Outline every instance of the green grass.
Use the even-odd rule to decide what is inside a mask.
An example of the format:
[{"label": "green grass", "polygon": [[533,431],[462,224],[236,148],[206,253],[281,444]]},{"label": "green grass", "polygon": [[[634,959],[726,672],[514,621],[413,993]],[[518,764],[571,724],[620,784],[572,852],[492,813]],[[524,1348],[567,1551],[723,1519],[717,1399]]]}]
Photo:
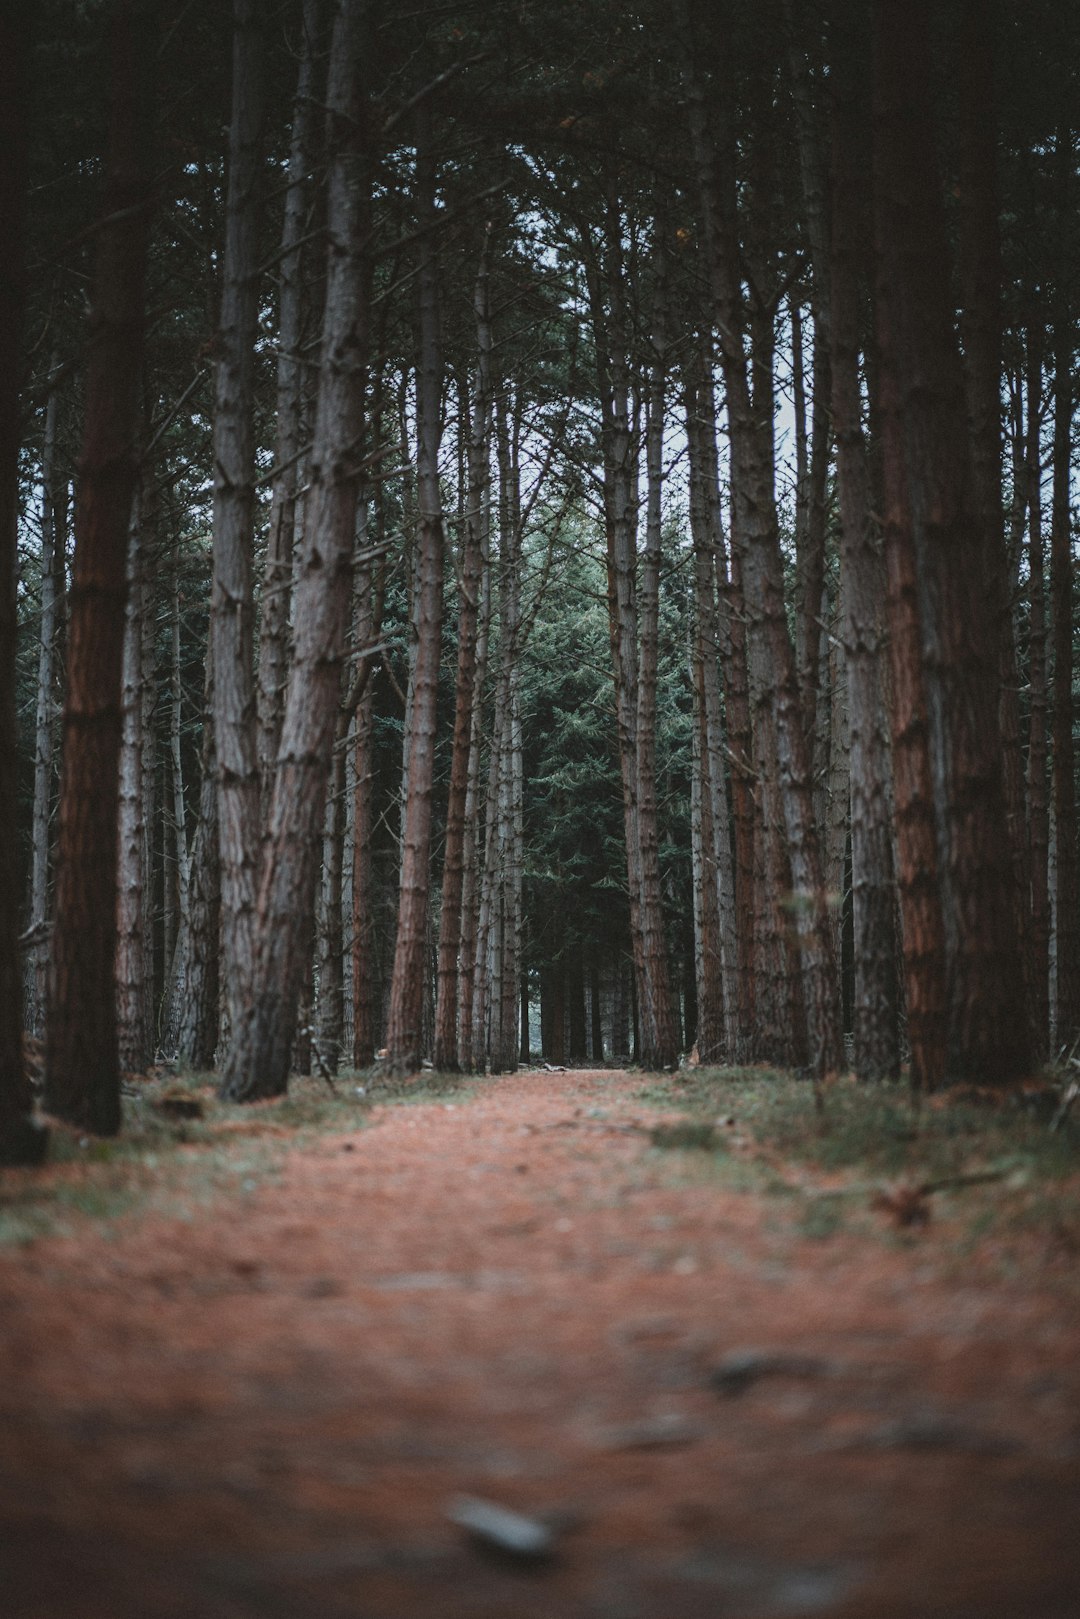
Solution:
[{"label": "green grass", "polygon": [[[996,1108],[945,1096],[920,1103],[901,1085],[873,1085],[842,1079],[824,1089],[819,1103],[811,1084],[780,1071],[761,1068],[693,1069],[646,1087],[641,1099],[683,1112],[699,1134],[680,1141],[673,1126],[666,1126],[670,1144],[711,1149],[713,1173],[726,1188],[748,1187],[790,1200],[799,1228],[808,1236],[827,1237],[868,1206],[877,1189],[930,1187],[934,1219],[948,1211],[966,1220],[970,1238],[1037,1232],[1055,1240],[1064,1252],[1074,1239],[1080,1251],[1080,1118],[1074,1110],[1059,1130],[1050,1131],[1045,1106],[1034,1114],[1020,1100]],[[936,1183],[986,1175],[985,1183],[936,1187]],[[875,1216],[877,1227],[889,1229],[888,1220]]]},{"label": "green grass", "polygon": [[[321,1136],[365,1128],[376,1105],[405,1106],[436,1100],[467,1101],[484,1081],[475,1077],[425,1073],[418,1080],[403,1084],[388,1081],[376,1072],[346,1072],[335,1078],[333,1088],[320,1078],[293,1079],[286,1097],[254,1104],[226,1104],[217,1098],[213,1074],[177,1073],[151,1079],[123,1099],[124,1121],[120,1136],[103,1140],[61,1127],[52,1129],[47,1163],[40,1169],[0,1170],[0,1244],[25,1244],[45,1236],[70,1234],[85,1220],[108,1226],[134,1214],[191,1220],[219,1200],[245,1198],[279,1174],[286,1153]],[[201,1107],[201,1117],[174,1118],[160,1107],[171,1099]]]},{"label": "green grass", "polygon": [[664,1123],[654,1126],[649,1133],[653,1146],[663,1149],[678,1149],[697,1148],[709,1151],[719,1151],[724,1149],[723,1138],[716,1124],[707,1119],[692,1119],[673,1123]]}]

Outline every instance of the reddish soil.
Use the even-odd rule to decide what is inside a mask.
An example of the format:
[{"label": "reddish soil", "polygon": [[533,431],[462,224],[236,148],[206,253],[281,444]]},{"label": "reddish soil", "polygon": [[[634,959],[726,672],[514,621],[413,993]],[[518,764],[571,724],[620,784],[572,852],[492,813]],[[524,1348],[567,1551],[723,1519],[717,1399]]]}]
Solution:
[{"label": "reddish soil", "polygon": [[[365,1129],[286,1153],[278,1180],[189,1222],[127,1219],[0,1254],[0,1612],[8,1619],[347,1619],[763,1619],[783,1615],[1074,1619],[1080,1611],[1080,1333],[1075,1283],[1047,1272],[1005,1278],[978,1255],[963,1269],[935,1228],[908,1241],[842,1232],[815,1242],[762,1195],[722,1190],[691,1153],[657,1152],[630,1123],[650,1118],[627,1074],[521,1075],[481,1086],[471,1101],[379,1109]],[[537,1568],[495,1558],[450,1520],[447,1503],[465,1492],[546,1520],[555,1530],[554,1556]],[[772,1355],[723,1393],[710,1375],[736,1350]]]}]

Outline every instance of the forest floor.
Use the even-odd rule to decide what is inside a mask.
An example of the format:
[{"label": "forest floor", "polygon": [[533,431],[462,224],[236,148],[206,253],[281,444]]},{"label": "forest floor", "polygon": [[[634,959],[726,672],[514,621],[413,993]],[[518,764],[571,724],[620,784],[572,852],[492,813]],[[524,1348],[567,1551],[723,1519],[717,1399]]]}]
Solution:
[{"label": "forest floor", "polygon": [[[0,1180],[0,1613],[15,1619],[709,1619],[825,1614],[850,1619],[1073,1619],[1080,1610],[1080,1216],[1075,1156],[1046,1180],[1019,1154],[994,1158],[966,1124],[938,1123],[927,1175],[910,1156],[922,1126],[900,1101],[872,1120],[893,1156],[872,1142],[857,1162],[847,1092],[826,1098],[824,1123],[803,1095],[774,1118],[766,1081],[574,1071],[422,1086],[408,1105],[345,1085],[314,1124],[298,1100],[184,1125],[139,1149],[73,1142],[67,1162]],[[472,1497],[528,1516],[537,1543],[501,1549],[487,1540]]]}]

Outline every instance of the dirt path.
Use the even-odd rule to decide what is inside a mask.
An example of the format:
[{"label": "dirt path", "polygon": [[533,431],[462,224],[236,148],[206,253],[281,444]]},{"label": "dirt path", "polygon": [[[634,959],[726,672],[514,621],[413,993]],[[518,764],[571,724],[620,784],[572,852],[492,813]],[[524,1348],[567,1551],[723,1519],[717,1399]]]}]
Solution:
[{"label": "dirt path", "polygon": [[[278,1180],[193,1222],[143,1221],[0,1254],[0,1612],[8,1619],[315,1619],[733,1619],[802,1614],[1073,1619],[1080,1610],[1080,1329],[1073,1301],[1018,1279],[984,1285],[926,1247],[837,1235],[825,1243],[800,1236],[762,1197],[720,1190],[690,1154],[657,1153],[634,1124],[650,1118],[627,1074],[521,1075],[480,1087],[473,1100],[381,1109],[368,1128],[287,1154]],[[463,1491],[542,1518],[556,1531],[552,1560],[535,1568],[486,1555],[447,1516],[447,1502]]]}]

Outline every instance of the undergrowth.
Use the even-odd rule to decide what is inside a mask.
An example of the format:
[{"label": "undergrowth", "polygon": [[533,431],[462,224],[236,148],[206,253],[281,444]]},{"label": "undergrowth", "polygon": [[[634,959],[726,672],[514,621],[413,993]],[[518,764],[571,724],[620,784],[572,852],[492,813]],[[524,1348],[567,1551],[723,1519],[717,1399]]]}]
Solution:
[{"label": "undergrowth", "polygon": [[963,1240],[1030,1230],[1062,1234],[1080,1248],[1080,1118],[1074,1110],[1051,1131],[1055,1097],[1051,1088],[1011,1095],[997,1106],[969,1100],[959,1093],[919,1099],[899,1084],[862,1084],[845,1077],[826,1086],[817,1096],[811,1083],[766,1067],[687,1070],[644,1089],[641,1099],[686,1113],[697,1129],[654,1133],[655,1146],[695,1146],[710,1155],[713,1173],[730,1188],[748,1187],[796,1200],[800,1227],[806,1235],[826,1237],[871,1207],[887,1229],[910,1231],[947,1212],[964,1222]]},{"label": "undergrowth", "polygon": [[465,1101],[479,1082],[475,1077],[428,1073],[413,1081],[397,1084],[371,1071],[342,1073],[331,1083],[321,1078],[293,1079],[287,1096],[253,1104],[229,1104],[218,1099],[213,1075],[190,1072],[160,1074],[124,1091],[122,1132],[115,1138],[96,1138],[51,1123],[47,1163],[40,1168],[0,1170],[0,1245],[26,1243],[42,1236],[71,1234],[81,1219],[109,1223],[128,1215],[150,1215],[187,1220],[220,1198],[245,1198],[279,1174],[285,1153],[322,1135],[349,1132],[365,1127],[374,1106],[405,1106],[454,1096]]}]

